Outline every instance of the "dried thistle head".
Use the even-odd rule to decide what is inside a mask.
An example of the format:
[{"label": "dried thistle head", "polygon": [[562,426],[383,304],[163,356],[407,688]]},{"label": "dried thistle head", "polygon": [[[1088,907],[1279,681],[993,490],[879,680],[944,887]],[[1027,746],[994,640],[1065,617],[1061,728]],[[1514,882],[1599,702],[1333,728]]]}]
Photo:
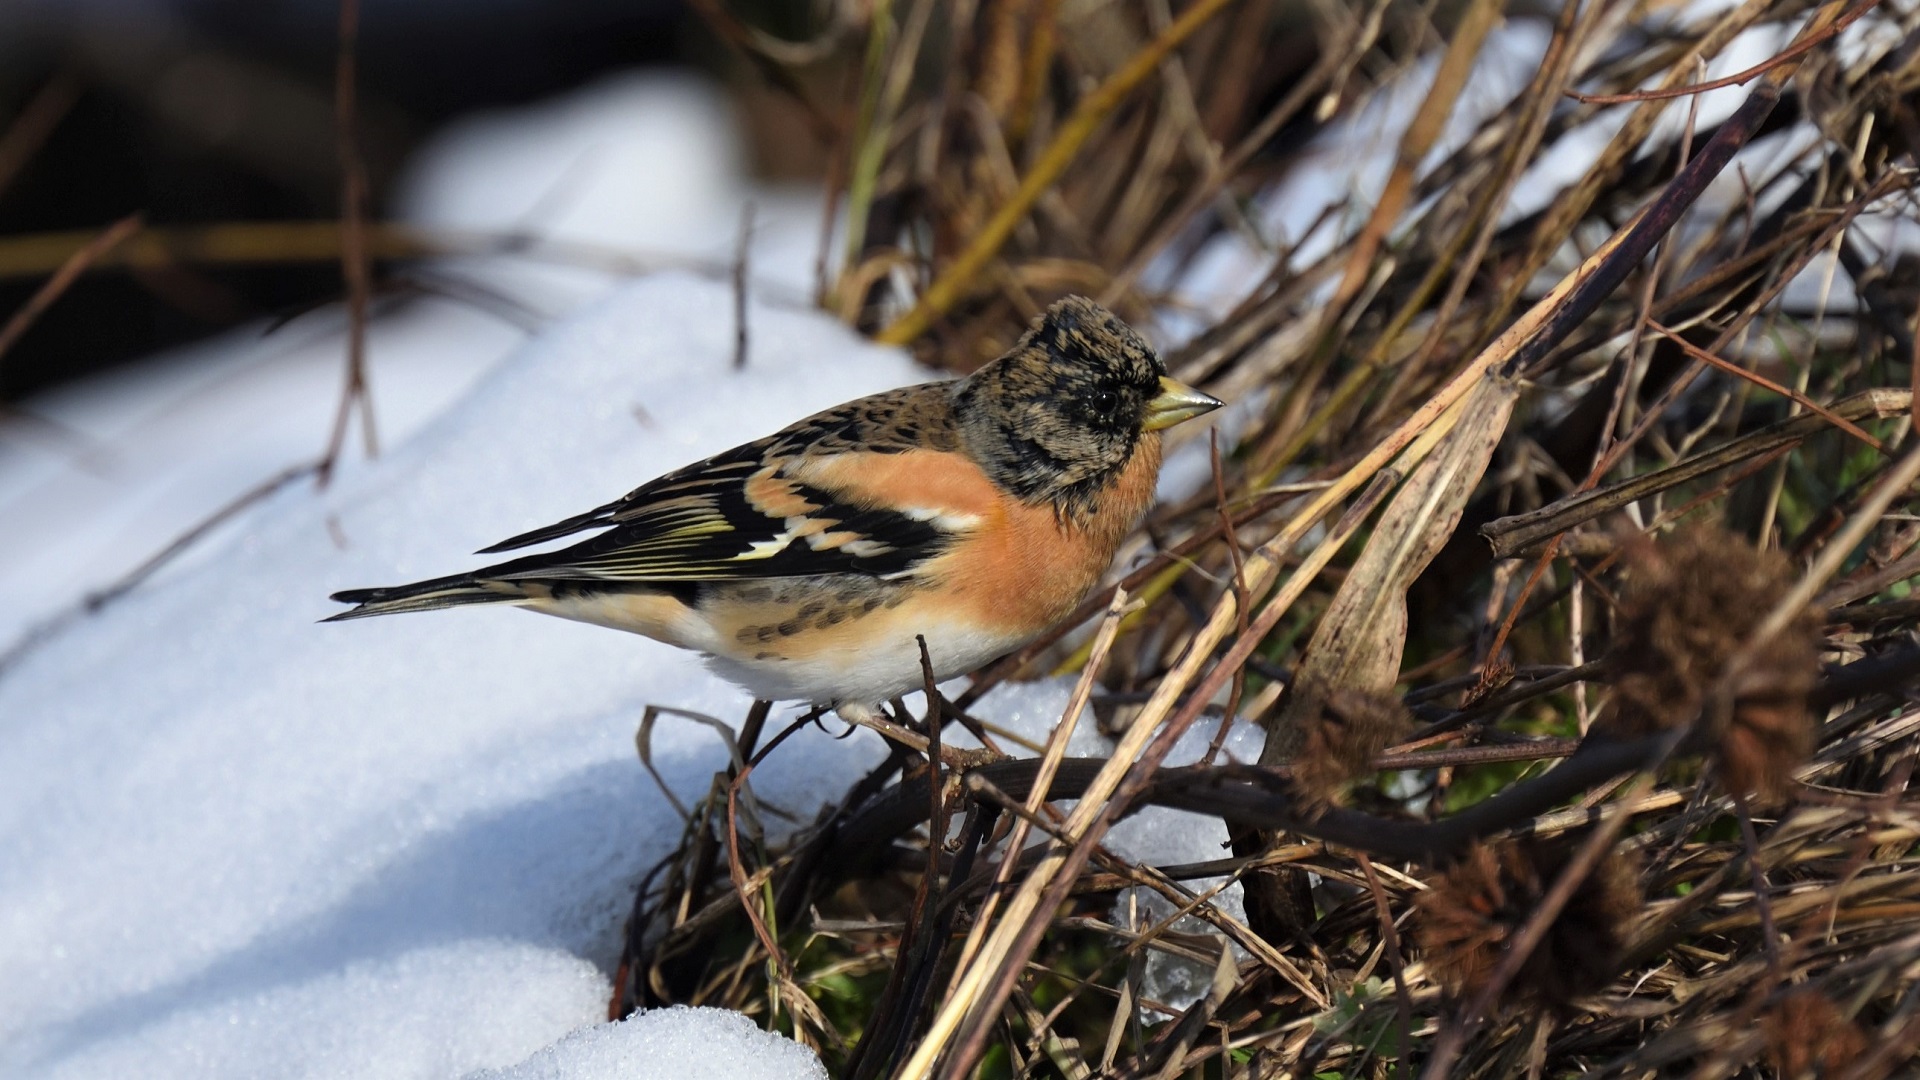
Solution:
[{"label": "dried thistle head", "polygon": [[1311,707],[1303,712],[1302,745],[1291,766],[1294,788],[1310,806],[1340,805],[1351,782],[1371,771],[1373,759],[1413,728],[1411,714],[1396,697],[1354,689],[1341,688],[1329,690],[1302,690],[1312,695]]},{"label": "dried thistle head", "polygon": [[[1630,551],[1630,577],[1615,617],[1613,697],[1595,727],[1618,736],[1639,736],[1690,725],[1702,712],[1734,657],[1747,646],[1750,633],[1790,590],[1798,574],[1779,552],[1756,550],[1740,538],[1716,527],[1698,527],[1679,532],[1660,544],[1642,543]],[[1784,791],[1792,770],[1812,749],[1816,722],[1806,703],[1817,674],[1822,616],[1810,608],[1755,652],[1743,670],[1733,674],[1731,709],[1715,711],[1713,736],[1726,785],[1731,790],[1774,799]]]},{"label": "dried thistle head", "polygon": [[1760,1020],[1768,1062],[1783,1080],[1841,1075],[1865,1053],[1869,1044],[1866,1035],[1825,995],[1813,989],[1800,989],[1782,996],[1765,1011]]},{"label": "dried thistle head", "polygon": [[[1468,996],[1486,985],[1513,939],[1518,936],[1578,847],[1578,837],[1548,841],[1525,838],[1475,847],[1459,862],[1438,874],[1417,901],[1416,938],[1437,981],[1456,997]],[[1643,907],[1638,870],[1632,859],[1610,851],[1575,892],[1504,992],[1504,1001],[1518,1003],[1533,1001],[1564,1009],[1575,997],[1602,987],[1614,977],[1630,922]]]}]

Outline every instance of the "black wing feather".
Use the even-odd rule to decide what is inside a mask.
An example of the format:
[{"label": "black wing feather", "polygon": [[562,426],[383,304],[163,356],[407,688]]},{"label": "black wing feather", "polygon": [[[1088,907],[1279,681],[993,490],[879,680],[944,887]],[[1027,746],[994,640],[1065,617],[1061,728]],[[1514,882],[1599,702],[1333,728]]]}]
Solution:
[{"label": "black wing feather", "polygon": [[822,490],[802,486],[797,489],[821,508],[807,516],[832,521],[825,534],[857,533],[859,541],[816,549],[805,536],[782,539],[786,525],[752,507],[737,487],[711,493],[676,517],[649,514],[558,551],[528,556],[475,572],[474,578],[485,580],[590,580],[610,582],[691,581],[857,573],[878,576],[897,575],[944,551],[952,536],[932,523],[892,511],[844,505]]},{"label": "black wing feather", "polygon": [[795,520],[772,517],[748,501],[746,484],[756,473],[806,456],[851,451],[894,453],[916,448],[955,450],[958,439],[945,417],[941,384],[927,384],[863,398],[807,418],[775,434],[654,479],[610,503],[481,549],[483,554],[514,550],[592,529],[606,532],[561,550],[526,557],[476,571],[475,578],[501,580],[689,581],[855,573],[884,576],[902,573],[943,551],[953,535],[933,522],[892,511],[854,504],[832,491],[788,480],[792,494],[815,507],[800,519],[819,531],[813,538],[789,535]]}]

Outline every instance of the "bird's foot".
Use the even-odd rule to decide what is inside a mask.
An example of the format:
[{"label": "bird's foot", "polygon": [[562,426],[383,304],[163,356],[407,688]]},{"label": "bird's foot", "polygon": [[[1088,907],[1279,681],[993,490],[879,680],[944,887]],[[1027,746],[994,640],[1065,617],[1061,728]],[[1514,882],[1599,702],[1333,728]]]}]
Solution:
[{"label": "bird's foot", "polygon": [[837,715],[848,723],[876,731],[884,737],[923,754],[927,753],[931,744],[925,736],[893,720],[882,708],[869,704],[850,702],[840,702],[835,705]]},{"label": "bird's foot", "polygon": [[[890,740],[924,755],[930,751],[931,743],[926,736],[895,721],[879,706],[840,701],[834,706],[836,713],[848,723],[873,730]],[[946,768],[965,771],[987,762],[1001,759],[1004,755],[980,748],[968,749],[944,745],[940,747],[941,762]]]}]

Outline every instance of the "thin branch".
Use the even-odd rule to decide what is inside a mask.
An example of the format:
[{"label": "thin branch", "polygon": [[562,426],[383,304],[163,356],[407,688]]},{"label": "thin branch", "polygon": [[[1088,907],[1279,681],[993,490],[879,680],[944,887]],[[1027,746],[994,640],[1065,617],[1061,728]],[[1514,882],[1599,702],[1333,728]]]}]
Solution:
[{"label": "thin branch", "polygon": [[1680,347],[1687,355],[1776,394],[1788,398],[1846,433],[1878,451],[1885,451],[1879,440],[1836,412],[1815,402],[1803,394],[1744,368],[1688,341],[1681,334],[1657,321],[1649,319],[1646,323],[1654,330]]},{"label": "thin branch", "polygon": [[0,133],[0,194],[4,194],[21,172],[38,152],[79,100],[83,87],[74,70],[63,68],[39,88],[15,116],[4,133]]},{"label": "thin branch", "polygon": [[39,318],[59,299],[90,266],[113,250],[142,227],[142,215],[134,214],[120,219],[68,256],[59,268],[10,318],[4,327],[0,327],[0,358],[4,356]]},{"label": "thin branch", "polygon": [[1877,6],[1881,0],[1864,0],[1861,4],[1850,10],[1829,27],[1799,42],[1761,63],[1729,76],[1684,86],[1609,95],[1590,95],[1571,90],[1564,91],[1566,96],[1585,104],[1612,105],[1671,99],[1704,93],[1712,90],[1744,84],[1783,66],[1796,61],[1815,48],[1837,36],[1855,21]]},{"label": "thin branch", "polygon": [[357,140],[357,42],[359,23],[359,0],[339,0],[335,85],[336,149],[342,173],[341,268],[347,292],[349,324],[345,383],[317,477],[321,487],[329,483],[342,451],[351,414],[357,404],[360,408],[367,456],[377,456],[377,439],[366,367],[366,330],[371,291],[371,270],[366,241],[367,179]]}]

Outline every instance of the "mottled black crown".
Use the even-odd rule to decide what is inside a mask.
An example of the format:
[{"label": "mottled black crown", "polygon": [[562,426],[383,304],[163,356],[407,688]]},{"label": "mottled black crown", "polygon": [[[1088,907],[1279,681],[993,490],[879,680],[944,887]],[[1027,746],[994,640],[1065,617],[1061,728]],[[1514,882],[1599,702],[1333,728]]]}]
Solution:
[{"label": "mottled black crown", "polygon": [[1158,379],[1167,374],[1164,364],[1138,332],[1106,308],[1085,297],[1069,296],[1054,303],[1038,318],[1012,350],[1015,355],[1024,350],[1038,350],[1065,369],[1085,372],[1095,379],[1107,379],[1157,392]]},{"label": "mottled black crown", "polygon": [[1027,501],[1049,500],[1062,505],[1085,503],[1106,479],[1126,465],[1143,434],[1149,404],[1158,394],[1165,367],[1146,341],[1120,318],[1091,300],[1075,296],[1055,302],[1006,354],[964,380],[956,392],[955,406],[968,448],[998,484]]}]

